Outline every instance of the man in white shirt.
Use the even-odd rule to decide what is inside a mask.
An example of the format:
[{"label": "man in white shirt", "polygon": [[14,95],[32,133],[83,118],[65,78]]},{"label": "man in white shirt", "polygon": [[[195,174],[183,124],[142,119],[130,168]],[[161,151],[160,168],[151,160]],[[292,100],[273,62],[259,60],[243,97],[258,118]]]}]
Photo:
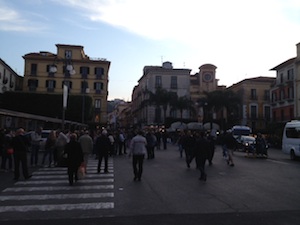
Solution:
[{"label": "man in white shirt", "polygon": [[133,155],[132,156],[132,163],[134,175],[134,181],[141,181],[141,178],[143,170],[143,163],[146,152],[147,154],[146,144],[147,146],[147,141],[145,137],[143,136],[143,132],[139,130],[136,136],[132,138],[130,145],[130,151],[129,156]]}]

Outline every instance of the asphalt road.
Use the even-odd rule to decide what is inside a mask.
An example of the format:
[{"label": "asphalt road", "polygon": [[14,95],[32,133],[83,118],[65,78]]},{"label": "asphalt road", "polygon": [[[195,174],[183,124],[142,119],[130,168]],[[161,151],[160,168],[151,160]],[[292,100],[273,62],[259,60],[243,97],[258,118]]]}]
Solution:
[{"label": "asphalt road", "polygon": [[[191,168],[187,168],[184,159],[179,157],[179,153],[176,146],[169,144],[167,150],[157,150],[155,160],[145,160],[143,177],[141,182],[134,182],[131,165],[131,159],[126,156],[116,156],[110,159],[110,174],[112,178],[108,186],[113,185],[113,197],[101,199],[83,199],[47,200],[43,201],[35,200],[19,201],[16,196],[10,201],[3,200],[7,195],[14,196],[19,195],[24,196],[24,187],[32,189],[31,195],[53,196],[53,191],[43,192],[38,188],[53,186],[61,188],[59,193],[65,191],[74,193],[78,195],[84,193],[91,194],[109,192],[101,190],[102,184],[92,182],[100,182],[100,178],[95,177],[93,171],[72,190],[67,189],[67,183],[39,184],[13,183],[11,173],[0,173],[1,182],[0,205],[0,224],[38,224],[101,224],[170,224],[174,225],[191,224],[262,224],[267,225],[300,224],[300,177],[299,173],[300,167],[300,161],[292,161],[278,149],[269,149],[269,159],[247,158],[243,152],[234,152],[235,167],[229,167],[222,157],[222,152],[219,145],[216,149],[213,165],[206,167],[208,176],[207,182],[199,181],[199,172],[192,163]],[[31,181],[38,181],[46,178],[39,178],[42,168],[32,169],[33,175]],[[101,202],[110,203],[106,208],[87,208]],[[86,208],[69,209],[71,204],[80,204],[86,202]],[[13,207],[22,209],[27,208],[28,212],[16,211]],[[54,205],[58,209],[48,210],[50,205]],[[28,210],[33,206],[37,206],[39,208]],[[20,193],[15,191],[20,187]],[[8,206],[12,208],[7,211]],[[53,173],[55,168],[51,168]]]}]

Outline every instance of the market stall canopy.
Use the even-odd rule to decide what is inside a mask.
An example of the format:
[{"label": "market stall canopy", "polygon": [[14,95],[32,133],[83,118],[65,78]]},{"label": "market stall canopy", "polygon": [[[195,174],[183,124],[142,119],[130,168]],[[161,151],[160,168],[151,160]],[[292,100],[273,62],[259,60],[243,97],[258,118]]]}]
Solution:
[{"label": "market stall canopy", "polygon": [[220,126],[219,125],[215,123],[212,123],[208,122],[210,123],[205,123],[203,126],[204,129],[209,130],[219,130],[220,128]]},{"label": "market stall canopy", "polygon": [[170,129],[173,130],[182,130],[187,129],[187,124],[186,124],[182,122],[178,122],[180,121],[176,122],[175,122],[171,124]]},{"label": "market stall canopy", "polygon": [[191,122],[187,124],[187,128],[191,130],[200,130],[204,129],[202,123],[196,122]]}]

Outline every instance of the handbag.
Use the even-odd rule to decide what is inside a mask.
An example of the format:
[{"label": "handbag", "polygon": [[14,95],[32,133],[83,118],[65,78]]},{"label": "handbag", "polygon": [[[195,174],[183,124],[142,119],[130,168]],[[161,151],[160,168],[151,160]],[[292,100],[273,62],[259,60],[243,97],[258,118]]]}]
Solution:
[{"label": "handbag", "polygon": [[8,148],[7,150],[7,154],[10,155],[12,155],[14,153],[14,149],[12,148]]},{"label": "handbag", "polygon": [[78,177],[78,179],[83,179],[85,175],[85,167],[83,163],[82,163],[78,169],[77,175]]}]

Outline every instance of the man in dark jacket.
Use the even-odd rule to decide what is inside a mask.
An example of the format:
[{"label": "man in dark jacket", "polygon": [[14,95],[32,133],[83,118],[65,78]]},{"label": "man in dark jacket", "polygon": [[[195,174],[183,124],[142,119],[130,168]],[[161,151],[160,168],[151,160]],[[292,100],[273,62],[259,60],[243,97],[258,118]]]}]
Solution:
[{"label": "man in dark jacket", "polygon": [[205,171],[205,163],[209,156],[209,143],[205,136],[203,132],[199,133],[201,134],[197,133],[195,140],[195,152],[197,164],[200,171],[200,178],[198,179],[206,181],[207,177],[207,175]]},{"label": "man in dark jacket", "polygon": [[72,185],[73,185],[74,179],[75,176],[75,183],[78,179],[78,170],[81,164],[82,162],[83,164],[83,154],[82,149],[80,144],[77,140],[77,135],[74,133],[70,135],[70,142],[65,145],[64,155],[65,153],[67,157],[68,174],[69,184]]},{"label": "man in dark jacket", "polygon": [[98,155],[98,165],[97,172],[100,173],[101,168],[101,164],[103,157],[104,159],[105,164],[104,168],[104,172],[106,173],[110,172],[108,170],[108,157],[110,149],[110,141],[107,135],[108,135],[107,131],[105,130],[103,130],[100,136],[96,139],[96,143],[95,145],[96,151]]},{"label": "man in dark jacket", "polygon": [[16,131],[16,135],[12,140],[12,146],[14,150],[14,180],[18,180],[20,176],[20,170],[19,172],[20,162],[22,165],[22,169],[23,175],[25,179],[29,179],[31,176],[30,174],[29,176],[27,161],[27,150],[29,145],[29,141],[28,140],[24,135],[24,129],[21,128]]}]

